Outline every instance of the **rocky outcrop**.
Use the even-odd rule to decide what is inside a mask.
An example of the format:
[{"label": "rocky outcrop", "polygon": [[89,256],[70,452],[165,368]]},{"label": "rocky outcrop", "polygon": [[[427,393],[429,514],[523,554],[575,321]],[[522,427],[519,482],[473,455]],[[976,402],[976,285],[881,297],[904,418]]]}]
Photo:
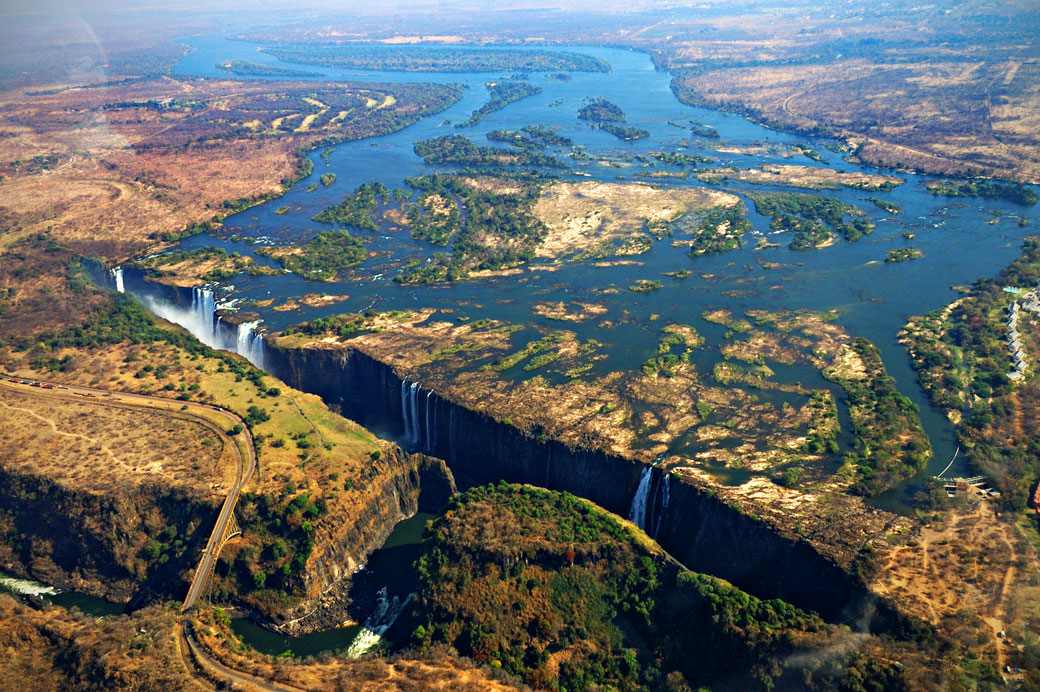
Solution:
[{"label": "rocky outcrop", "polygon": [[[183,597],[195,565],[196,555],[207,539],[217,515],[218,503],[183,489],[154,484],[135,487],[117,495],[73,490],[43,477],[13,473],[0,467],[0,530],[6,537],[0,544],[0,568],[62,588],[74,590],[118,602],[127,602],[155,593],[175,598]],[[145,548],[151,541],[155,547],[150,554]]]},{"label": "rocky outcrop", "polygon": [[[445,459],[461,488],[503,480],[570,492],[623,516],[628,517],[645,465],[591,449],[570,447],[535,432],[527,433],[482,413],[453,403],[448,397],[397,375],[391,366],[356,348],[333,345],[284,350],[268,343],[268,364],[273,373],[297,388],[320,395],[329,404],[370,429],[402,440],[406,445]],[[900,621],[893,609],[877,599],[858,577],[808,543],[782,535],[775,528],[732,507],[688,479],[653,469],[646,492],[646,508],[640,522],[650,535],[690,570],[716,575],[761,598],[781,598],[832,621],[846,622],[867,629],[889,629]]]},{"label": "rocky outcrop", "polygon": [[409,454],[392,444],[374,466],[378,471],[367,488],[363,502],[355,513],[323,517],[313,552],[308,560],[305,581],[307,598],[289,612],[277,616],[273,628],[294,635],[339,625],[345,618],[347,578],[365,564],[371,553],[381,547],[398,523],[415,515],[418,511],[437,512],[457,490],[451,473],[443,461],[423,454]]}]

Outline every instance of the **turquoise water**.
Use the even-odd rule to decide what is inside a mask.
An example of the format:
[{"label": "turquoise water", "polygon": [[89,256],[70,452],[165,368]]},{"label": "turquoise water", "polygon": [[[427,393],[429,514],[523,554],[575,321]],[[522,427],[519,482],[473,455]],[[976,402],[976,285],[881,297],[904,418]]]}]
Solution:
[{"label": "turquoise water", "polygon": [[37,596],[50,603],[69,609],[76,608],[85,614],[98,617],[125,613],[125,605],[110,602],[103,599],[72,591],[61,590],[35,581],[18,578],[0,571],[0,592],[6,592],[17,596],[30,595]]},{"label": "turquoise water", "polygon": [[[371,555],[365,571],[355,582],[362,582],[362,592],[370,591],[367,596],[374,596],[375,591],[385,586],[390,598],[396,596],[402,600],[416,590],[416,578],[411,566],[420,553],[420,544],[426,523],[436,515],[420,512],[396,526],[382,547]],[[296,637],[285,636],[263,628],[245,619],[232,620],[232,628],[242,641],[264,654],[279,655],[289,651],[295,656],[304,657],[318,654],[325,651],[340,651],[348,649],[361,627],[357,625],[334,628]]]},{"label": "turquoise water", "polygon": [[[334,313],[416,307],[464,308],[450,317],[492,318],[553,328],[561,325],[532,314],[533,305],[546,299],[606,303],[608,320],[627,322],[613,329],[568,323],[580,338],[601,341],[606,356],[588,376],[635,368],[655,353],[659,326],[649,321],[652,314],[692,325],[709,337],[708,350],[718,347],[719,334],[699,316],[707,308],[727,308],[739,314],[751,309],[839,310],[838,322],[851,333],[875,341],[900,390],[920,407],[922,421],[935,451],[927,473],[939,472],[954,454],[954,429],[927,401],[895,336],[908,317],[940,307],[957,297],[950,287],[996,273],[1016,257],[1022,239],[1040,220],[1036,207],[1025,208],[1008,202],[934,197],[924,189],[925,176],[899,174],[907,183],[887,193],[850,190],[820,192],[860,207],[877,226],[872,236],[814,251],[797,252],[787,249],[788,235],[773,236],[767,219],[749,210],[754,230],[741,250],[693,259],[664,240],[636,259],[641,265],[596,268],[591,261],[568,264],[557,272],[533,271],[518,277],[498,277],[438,286],[401,286],[390,281],[403,260],[429,258],[438,248],[386,230],[379,233],[356,232],[377,255],[337,284],[307,282],[296,276],[235,277],[230,283],[237,298],[277,300],[310,292],[350,295],[346,302],[287,313],[259,310],[271,330]],[[328,78],[375,82],[432,81],[468,84],[461,101],[444,112],[394,134],[337,145],[325,164],[318,151],[311,154],[315,172],[281,198],[228,218],[222,234],[187,239],[186,248],[216,244],[248,255],[254,237],[276,242],[299,242],[324,227],[309,218],[368,180],[403,188],[403,178],[447,169],[426,164],[412,152],[413,141],[458,132],[485,146],[487,131],[535,124],[551,126],[597,157],[608,157],[620,165],[607,167],[578,161],[564,178],[633,181],[644,165],[624,160],[653,151],[676,151],[718,159],[707,167],[750,167],[770,163],[832,167],[842,171],[879,172],[846,162],[825,147],[826,142],[770,130],[736,116],[685,106],[671,94],[668,74],[656,71],[645,53],[612,48],[568,47],[600,58],[612,65],[611,73],[574,73],[571,81],[561,83],[534,72],[529,78],[544,91],[493,113],[476,126],[457,129],[443,121],[460,122],[487,99],[484,83],[503,74],[441,74],[354,71],[314,68]],[[194,49],[177,66],[178,73],[226,78],[213,65],[231,58],[280,65],[253,44],[211,35],[190,39]],[[602,95],[623,108],[630,124],[650,131],[650,137],[628,144],[578,121],[576,114],[584,98]],[[824,158],[820,163],[801,156],[721,154],[670,123],[694,119],[718,129],[723,145],[762,145],[789,150],[792,143],[808,143]],[[882,262],[888,250],[904,245],[903,231],[916,234],[911,243],[925,253],[920,260],[896,264]],[[662,290],[638,295],[622,289],[637,279],[662,279]],[[335,184],[308,194],[306,188],[328,170],[338,175]],[[866,200],[875,196],[898,204],[904,212],[893,217]],[[733,183],[726,188],[738,194],[786,189]],[[768,236],[783,247],[755,252],[756,236]],[[697,180],[654,180],[654,184],[703,188]],[[682,282],[659,276],[661,272],[689,269],[694,273]],[[779,268],[762,269],[758,259],[781,263]],[[272,212],[285,204],[292,209],[282,216]],[[611,296],[600,292],[612,286],[623,290]],[[566,160],[567,151],[548,151]],[[653,170],[680,170],[658,164]],[[248,240],[234,243],[232,234]]]},{"label": "turquoise water", "polygon": [[[421,553],[421,540],[427,522],[437,515],[420,512],[397,524],[381,548],[372,554],[359,580],[363,583],[357,595],[373,597],[379,588],[386,587],[389,598],[396,596],[402,600],[416,590],[416,576],[411,566]],[[297,637],[290,637],[273,632],[257,625],[246,619],[232,620],[232,628],[241,640],[263,654],[279,655],[288,651],[298,657],[306,657],[328,651],[342,651],[350,646],[361,627],[357,625],[333,628]],[[0,591],[19,596],[30,594],[67,609],[76,608],[87,615],[98,617],[125,613],[125,606],[76,592],[60,590],[32,580],[24,580],[0,571]],[[394,634],[392,628],[387,636]]]}]

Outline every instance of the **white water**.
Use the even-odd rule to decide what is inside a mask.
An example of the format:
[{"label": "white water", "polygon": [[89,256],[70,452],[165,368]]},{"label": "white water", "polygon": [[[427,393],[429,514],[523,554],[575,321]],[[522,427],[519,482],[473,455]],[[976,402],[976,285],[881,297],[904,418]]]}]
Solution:
[{"label": "white water", "polygon": [[419,423],[418,402],[418,395],[420,387],[420,382],[415,382],[411,384],[409,395],[411,408],[412,434],[410,439],[410,443],[413,447],[418,444],[421,436],[421,431]]},{"label": "white water", "polygon": [[407,440],[411,438],[409,414],[408,393],[408,384],[407,380],[402,380],[401,385],[401,394],[402,416],[403,426],[404,432],[403,437]]},{"label": "white water", "polygon": [[184,308],[148,295],[138,296],[147,308],[156,315],[185,328],[194,336],[211,348],[223,349],[224,345],[218,337],[214,316],[216,305],[214,294],[209,289],[194,288],[192,292],[192,304],[190,308]]},{"label": "white water", "polygon": [[59,589],[37,582],[4,575],[0,577],[0,588],[22,595],[43,596],[54,596],[62,592]]},{"label": "white water", "polygon": [[[222,317],[215,315],[218,307],[214,293],[209,289],[196,287],[192,289],[192,303],[190,308],[184,308],[146,294],[138,296],[149,310],[160,317],[183,327],[203,343],[212,348],[230,351],[243,356],[258,368],[264,369],[266,348],[263,335],[258,329],[260,324],[259,320],[239,324],[233,328],[222,328]],[[121,269],[117,279],[117,290],[122,286]]]},{"label": "white water", "polygon": [[661,527],[663,517],[669,503],[670,487],[670,473],[666,472],[662,483],[660,487],[660,495],[661,499],[656,524],[654,529],[653,538],[657,540]]},{"label": "white water", "polygon": [[383,635],[394,623],[414,595],[410,594],[402,601],[395,595],[392,600],[388,601],[386,587],[382,587],[377,594],[377,602],[373,612],[367,619],[346,652],[348,658],[358,658],[377,646],[382,640]]},{"label": "white water", "polygon": [[241,323],[237,326],[236,341],[234,351],[243,356],[258,368],[264,369],[265,342],[262,335],[256,331],[261,321],[254,321]]},{"label": "white water", "polygon": [[115,284],[116,291],[120,293],[125,293],[123,274],[121,267],[116,267],[109,270]]},{"label": "white water", "polygon": [[633,499],[628,516],[629,520],[637,524],[640,528],[645,530],[645,525],[648,500],[652,479],[652,466],[646,465],[641,474],[640,481]]}]

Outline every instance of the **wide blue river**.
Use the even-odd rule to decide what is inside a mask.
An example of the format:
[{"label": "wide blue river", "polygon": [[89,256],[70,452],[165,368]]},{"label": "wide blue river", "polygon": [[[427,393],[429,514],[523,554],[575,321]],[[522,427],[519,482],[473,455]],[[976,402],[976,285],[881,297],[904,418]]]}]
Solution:
[{"label": "wide blue river", "polygon": [[[634,368],[655,353],[660,323],[651,324],[651,314],[690,324],[708,337],[708,348],[696,363],[709,369],[724,330],[701,320],[700,313],[709,308],[784,310],[788,309],[839,310],[839,322],[851,333],[875,341],[900,390],[918,404],[935,452],[927,473],[940,472],[954,454],[954,432],[945,418],[928,403],[895,336],[909,317],[943,306],[958,295],[950,287],[993,274],[1017,257],[1022,238],[1036,227],[1038,210],[1002,201],[934,197],[925,188],[926,176],[899,174],[906,182],[890,192],[823,191],[865,210],[877,227],[872,236],[812,251],[791,252],[783,235],[771,237],[781,248],[755,251],[756,237],[745,238],[744,249],[693,259],[666,239],[636,258],[638,264],[601,268],[590,262],[571,263],[556,272],[532,271],[516,276],[464,281],[453,285],[405,286],[391,282],[402,260],[431,257],[440,248],[412,240],[402,233],[358,234],[376,254],[353,275],[335,284],[308,282],[294,275],[232,278],[222,289],[247,300],[282,299],[310,293],[349,294],[348,300],[328,307],[286,312],[260,310],[265,326],[272,330],[328,314],[413,307],[464,308],[464,314],[556,328],[560,325],[532,314],[532,306],[547,299],[606,303],[614,328],[567,324],[583,339],[596,338],[607,355],[594,372]],[[182,243],[188,248],[214,244],[250,255],[255,237],[271,242],[300,242],[327,226],[311,221],[312,216],[369,180],[404,188],[403,178],[445,169],[425,164],[411,149],[415,141],[444,134],[463,134],[484,146],[488,130],[548,125],[587,149],[595,162],[576,162],[564,178],[632,181],[646,168],[632,157],[654,151],[675,151],[718,159],[705,167],[755,167],[771,163],[821,166],[846,171],[880,172],[845,162],[826,142],[770,130],[737,116],[682,105],[669,88],[670,75],[655,70],[647,54],[595,46],[566,48],[599,57],[611,65],[610,73],[575,73],[564,83],[534,72],[529,78],[544,91],[497,111],[472,128],[454,128],[487,99],[486,82],[505,76],[501,73],[443,74],[339,70],[282,64],[250,43],[213,35],[189,39],[193,48],[175,69],[178,74],[227,78],[215,65],[232,59],[318,71],[328,80],[461,83],[467,87],[461,100],[451,108],[394,134],[337,145],[325,158],[313,151],[314,173],[280,198],[228,218],[219,237],[197,236]],[[630,124],[650,131],[650,137],[630,144],[586,125],[575,116],[584,99],[601,95],[623,108]],[[723,155],[675,124],[694,120],[718,129],[722,146],[765,149],[767,153]],[[684,281],[665,280],[662,289],[644,295],[625,291],[603,296],[602,290],[686,268],[694,273]],[[925,255],[916,261],[884,264],[887,251],[905,245],[904,231]],[[793,143],[808,143],[823,157],[820,163],[790,152]],[[768,218],[757,215],[748,203],[755,235],[771,235]],[[867,200],[880,197],[902,207],[902,214],[890,215]],[[727,189],[739,193],[789,189],[726,183]],[[308,193],[306,189],[325,172],[335,172],[336,182]],[[681,186],[702,185],[690,178],[653,182]],[[781,263],[778,268],[763,269],[758,259]],[[287,204],[291,209],[280,216],[273,211]],[[964,472],[959,460],[949,474]],[[597,164],[596,159],[611,159],[614,165]],[[810,385],[826,386],[818,376]]]}]

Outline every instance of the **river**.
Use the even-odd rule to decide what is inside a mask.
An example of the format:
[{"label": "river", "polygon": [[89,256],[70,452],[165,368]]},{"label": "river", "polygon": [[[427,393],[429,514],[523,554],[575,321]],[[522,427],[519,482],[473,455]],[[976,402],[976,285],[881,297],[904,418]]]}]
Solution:
[{"label": "river", "polygon": [[[294,275],[233,278],[223,289],[244,300],[284,299],[312,292],[350,295],[344,303],[286,313],[260,308],[265,327],[276,330],[297,322],[343,312],[421,307],[452,308],[465,303],[467,316],[554,327],[558,324],[532,314],[532,306],[546,298],[607,303],[612,315],[627,314],[628,323],[606,331],[591,324],[571,326],[581,339],[596,338],[607,355],[589,377],[636,367],[655,352],[657,333],[649,317],[658,314],[712,333],[699,314],[707,308],[783,310],[839,310],[838,322],[852,334],[867,337],[877,344],[899,389],[917,404],[935,454],[925,473],[938,473],[955,454],[955,435],[947,419],[928,402],[895,335],[910,317],[945,305],[957,296],[951,288],[997,272],[1017,256],[1020,242],[1038,220],[1037,207],[1027,208],[1004,201],[934,197],[923,187],[929,177],[900,173],[907,183],[887,193],[845,190],[820,192],[863,208],[877,227],[872,236],[805,253],[788,250],[784,236],[773,238],[784,246],[763,252],[753,250],[754,236],[739,250],[694,259],[663,241],[638,258],[640,266],[595,267],[593,262],[573,263],[556,272],[531,272],[522,286],[512,277],[462,281],[454,285],[404,286],[391,282],[397,265],[408,258],[428,259],[439,248],[391,233],[357,233],[376,254],[351,277],[334,284],[308,282]],[[613,158],[615,165],[580,166],[574,172],[602,181],[633,180],[644,167],[623,159],[662,150],[714,157],[711,167],[798,164],[872,173],[879,171],[849,163],[826,146],[828,142],[770,130],[740,117],[682,105],[669,89],[669,75],[655,70],[648,56],[636,51],[595,47],[566,47],[601,59],[612,65],[610,73],[575,73],[565,83],[537,74],[529,76],[544,91],[491,114],[476,126],[456,129],[446,121],[459,122],[487,99],[485,84],[495,73],[409,73],[311,68],[329,79],[378,82],[431,81],[466,84],[463,99],[444,112],[393,134],[336,145],[324,161],[319,152],[310,153],[315,172],[282,197],[228,218],[220,236],[199,235],[182,242],[185,248],[215,245],[250,255],[254,238],[300,243],[322,227],[309,218],[364,182],[379,181],[390,187],[402,187],[404,178],[446,168],[425,164],[411,149],[416,140],[458,132],[483,145],[487,131],[536,124],[550,126],[597,157]],[[191,38],[192,49],[177,66],[177,74],[226,78],[215,66],[230,59],[285,66],[253,45],[217,34]],[[650,131],[648,139],[625,143],[576,119],[576,112],[586,98],[602,96],[622,107],[630,124]],[[692,120],[714,127],[729,147],[765,146],[774,153],[722,154],[673,124]],[[685,267],[694,274],[646,295],[623,291],[604,297],[600,290]],[[903,232],[914,233],[913,245],[925,253],[919,260],[893,264],[881,262],[888,250],[903,245]],[[810,144],[823,161],[780,155],[796,143]],[[748,204],[755,236],[770,236],[769,221]],[[900,205],[904,213],[892,216],[867,201],[876,196]],[[337,174],[335,184],[307,193],[307,188],[325,171]],[[726,183],[737,194],[791,188]],[[781,265],[766,272],[755,264],[760,257]],[[705,369],[721,357],[716,352],[696,364]],[[701,186],[693,178],[665,183],[678,186]],[[948,474],[965,473],[962,456]],[[808,386],[823,386],[822,378],[809,376]],[[273,213],[288,204],[289,213]]]}]

